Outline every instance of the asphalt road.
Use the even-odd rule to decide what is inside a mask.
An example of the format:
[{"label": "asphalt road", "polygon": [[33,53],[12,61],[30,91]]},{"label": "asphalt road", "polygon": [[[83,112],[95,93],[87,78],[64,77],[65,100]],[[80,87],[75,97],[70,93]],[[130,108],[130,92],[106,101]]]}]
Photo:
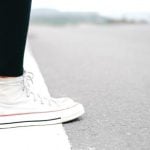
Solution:
[{"label": "asphalt road", "polygon": [[32,50],[43,74],[51,94],[55,97],[69,96],[85,105],[86,113],[84,116],[77,120],[64,125],[74,150],[150,150],[150,25],[118,25],[96,26],[83,25],[77,26],[70,26],[54,27],[31,25],[30,27],[29,38]]}]

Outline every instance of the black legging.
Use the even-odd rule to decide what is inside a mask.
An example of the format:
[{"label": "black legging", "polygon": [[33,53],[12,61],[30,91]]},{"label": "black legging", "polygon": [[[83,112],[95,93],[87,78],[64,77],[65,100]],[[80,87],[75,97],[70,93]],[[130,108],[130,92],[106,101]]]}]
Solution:
[{"label": "black legging", "polygon": [[24,70],[23,67],[24,50],[25,48],[26,40],[28,29],[30,15],[31,5],[31,0],[4,0],[0,2],[0,76],[17,76],[15,77],[22,75]]}]

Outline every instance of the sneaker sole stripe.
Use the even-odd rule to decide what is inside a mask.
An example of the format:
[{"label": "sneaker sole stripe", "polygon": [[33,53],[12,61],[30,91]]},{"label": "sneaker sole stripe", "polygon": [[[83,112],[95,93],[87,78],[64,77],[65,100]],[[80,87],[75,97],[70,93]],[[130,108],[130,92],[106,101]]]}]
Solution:
[{"label": "sneaker sole stripe", "polygon": [[[1,118],[0,121],[0,129],[7,128],[17,127],[34,126],[42,125],[47,124],[57,124],[67,122],[76,118],[77,118],[83,114],[84,114],[84,109],[82,105],[77,105],[71,108],[72,109],[67,109],[63,111],[58,114],[57,115],[57,111],[53,114],[52,115],[50,111],[46,116],[45,113],[35,114],[29,114],[31,115],[30,117],[27,115],[23,117],[20,115],[16,116],[15,118],[11,116],[10,117],[6,122],[4,118],[6,117],[0,117]],[[1,120],[3,118],[4,120]],[[18,121],[19,120],[21,121]]]},{"label": "sneaker sole stripe", "polygon": [[60,117],[58,118],[49,119],[43,120],[36,120],[22,121],[14,122],[0,123],[0,125],[14,124],[18,124],[22,123],[20,124],[24,123],[37,122],[47,122],[55,120],[60,120],[61,118]]},{"label": "sneaker sole stripe", "polygon": [[52,111],[54,110],[50,111],[36,112],[20,113],[8,114],[6,114],[0,115],[0,119],[2,117],[7,117],[16,116],[23,115],[21,116],[25,115],[38,114],[50,113],[51,111],[51,113],[55,112],[59,112],[71,109],[72,108],[77,106],[79,104],[76,104],[71,107],[69,107],[65,109],[58,110]]}]

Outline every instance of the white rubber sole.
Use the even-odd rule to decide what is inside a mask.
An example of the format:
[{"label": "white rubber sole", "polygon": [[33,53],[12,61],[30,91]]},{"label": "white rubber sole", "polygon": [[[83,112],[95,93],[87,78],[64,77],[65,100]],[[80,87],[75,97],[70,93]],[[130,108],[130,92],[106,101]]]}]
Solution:
[{"label": "white rubber sole", "polygon": [[0,129],[13,128],[19,127],[36,126],[46,125],[55,124],[63,123],[68,122],[77,118],[83,115],[84,113],[84,106],[83,108],[82,104],[76,103],[76,105],[75,105],[70,108],[58,111],[54,111],[40,112],[28,113],[18,114],[14,114],[10,115],[0,116]]}]

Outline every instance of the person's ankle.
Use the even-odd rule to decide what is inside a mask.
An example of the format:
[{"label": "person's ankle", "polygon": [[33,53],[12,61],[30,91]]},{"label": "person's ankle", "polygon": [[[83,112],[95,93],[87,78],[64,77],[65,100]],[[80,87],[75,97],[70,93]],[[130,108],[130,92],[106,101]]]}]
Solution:
[{"label": "person's ankle", "polygon": [[5,76],[0,76],[0,78],[4,79],[5,78],[17,78],[17,77]]}]

